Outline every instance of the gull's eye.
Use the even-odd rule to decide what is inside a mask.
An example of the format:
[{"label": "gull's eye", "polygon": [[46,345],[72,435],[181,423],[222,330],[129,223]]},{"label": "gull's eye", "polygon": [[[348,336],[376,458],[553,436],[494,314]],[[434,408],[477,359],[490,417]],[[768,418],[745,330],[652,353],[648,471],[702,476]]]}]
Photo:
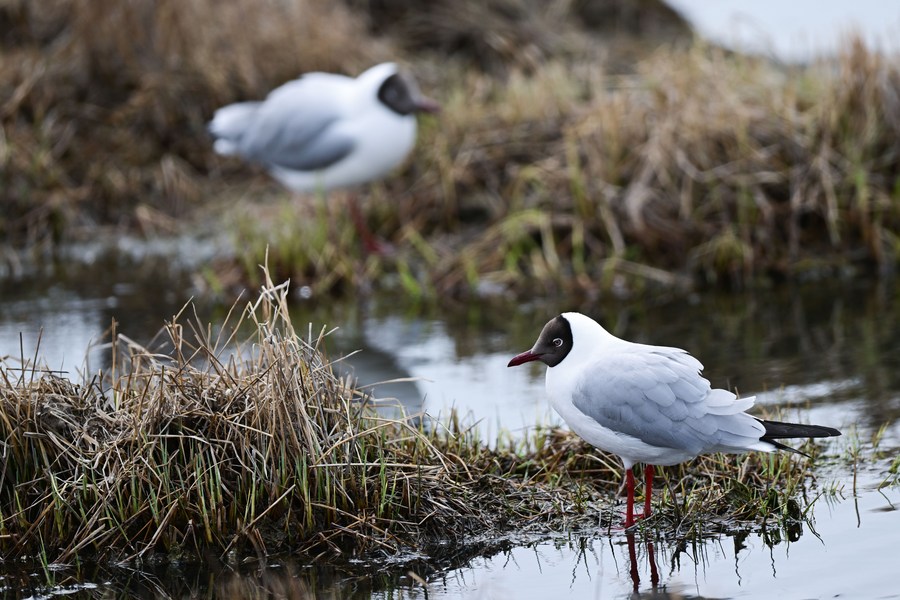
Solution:
[{"label": "gull's eye", "polygon": [[552,344],[556,347],[561,347],[563,344],[563,340],[560,338],[555,338],[552,340]]}]

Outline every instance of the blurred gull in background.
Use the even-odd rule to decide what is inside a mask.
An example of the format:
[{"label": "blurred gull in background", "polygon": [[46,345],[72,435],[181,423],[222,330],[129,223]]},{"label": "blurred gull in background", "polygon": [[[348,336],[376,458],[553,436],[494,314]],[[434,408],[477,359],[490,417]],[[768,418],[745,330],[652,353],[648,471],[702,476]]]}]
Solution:
[{"label": "blurred gull in background", "polygon": [[[755,397],[738,398],[728,390],[712,388],[709,381],[701,376],[703,365],[683,349],[634,343],[617,338],[592,319],[580,313],[568,312],[547,322],[533,347],[509,360],[510,367],[538,360],[547,365],[546,388],[553,407],[575,433],[594,446],[620,456],[626,471],[627,500],[625,528],[634,526],[635,516],[650,516],[654,465],[674,465],[707,453],[787,450],[804,454],[777,441],[786,438],[839,436],[841,432],[831,427],[764,420],[745,413],[754,403]],[[635,463],[645,464],[645,494],[643,515],[634,515],[634,478],[632,468]]]},{"label": "blurred gull in background", "polygon": [[[356,78],[321,72],[308,73],[273,90],[264,101],[253,101],[231,104],[217,110],[208,128],[216,139],[214,147],[219,154],[237,156],[266,168],[270,174],[286,187],[297,192],[324,192],[332,189],[355,186],[381,178],[403,161],[414,146],[416,137],[416,112],[437,112],[439,105],[421,93],[414,79],[394,63],[382,63],[367,70]],[[372,243],[367,231],[361,231],[367,244]]]}]

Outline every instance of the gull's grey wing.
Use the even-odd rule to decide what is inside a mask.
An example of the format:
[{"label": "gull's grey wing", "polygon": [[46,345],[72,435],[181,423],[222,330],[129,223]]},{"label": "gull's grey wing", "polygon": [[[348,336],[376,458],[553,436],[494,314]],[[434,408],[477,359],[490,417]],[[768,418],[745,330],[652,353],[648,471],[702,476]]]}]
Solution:
[{"label": "gull's grey wing", "polygon": [[629,435],[653,446],[683,450],[694,454],[729,449],[739,449],[758,440],[765,430],[757,419],[742,413],[754,403],[752,398],[736,400],[734,394],[722,389],[711,389],[709,381],[701,376],[702,365],[685,351],[673,348],[644,346],[635,344],[632,348],[623,349],[602,358],[589,368],[576,387],[572,402],[581,411],[608,429]]},{"label": "gull's grey wing", "polygon": [[248,159],[264,164],[300,170],[316,170],[327,167],[348,155],[355,146],[354,139],[335,130],[334,125],[344,116],[342,99],[349,91],[353,80],[342,76],[322,73],[311,73],[273,90],[258,109],[253,124],[247,128],[240,144],[240,153]]}]

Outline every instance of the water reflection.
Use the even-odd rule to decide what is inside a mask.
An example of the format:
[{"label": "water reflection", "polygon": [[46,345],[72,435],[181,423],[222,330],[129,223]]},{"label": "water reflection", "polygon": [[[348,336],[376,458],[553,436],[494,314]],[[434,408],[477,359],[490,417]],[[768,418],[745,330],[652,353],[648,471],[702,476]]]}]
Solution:
[{"label": "water reflection", "polygon": [[737,596],[755,598],[792,597],[892,597],[896,595],[892,564],[898,539],[896,509],[900,500],[900,491],[894,490],[867,491],[859,497],[862,525],[858,527],[853,502],[822,503],[814,508],[815,517],[810,524],[797,524],[786,530],[766,528],[729,535],[713,535],[691,539],[671,539],[665,532],[631,535],[619,533],[607,538],[586,535],[562,541],[546,541],[487,558],[475,559],[467,569],[449,574],[429,586],[430,598],[537,598],[558,597],[599,598],[729,598]]},{"label": "water reflection", "polygon": [[9,356],[17,362],[24,360],[31,363],[38,356],[45,367],[63,372],[72,379],[79,379],[80,374],[108,367],[111,361],[108,351],[100,345],[108,339],[108,331],[114,321],[119,322],[119,329],[140,343],[148,343],[159,331],[167,319],[171,319],[191,298],[191,280],[184,271],[172,268],[171,258],[147,256],[139,258],[111,249],[91,255],[90,263],[72,262],[50,262],[42,269],[0,281],[0,357]]},{"label": "water reflection", "polygon": [[[637,555],[635,534],[630,532],[626,534],[626,541],[628,548],[630,567],[630,574],[633,586],[633,591],[640,597],[641,583],[641,579],[640,575],[641,571]],[[653,542],[649,540],[643,540],[642,546],[645,550],[644,556],[649,567],[651,591],[653,597],[658,597],[659,575],[655,555]]]},{"label": "water reflection", "polygon": [[427,548],[402,556],[363,559],[347,557],[336,563],[325,562],[324,557],[288,556],[253,559],[234,564],[212,554],[201,564],[171,561],[116,565],[77,565],[23,568],[19,563],[4,564],[0,587],[4,598],[50,598],[61,594],[77,598],[422,598],[467,598],[516,599],[564,597],[585,598],[894,597],[900,486],[879,488],[880,478],[892,461],[889,455],[860,476],[859,494],[851,499],[849,490],[829,492],[813,506],[806,519],[781,528],[763,523],[730,534],[696,531],[686,537],[650,527],[638,533],[587,529],[534,538],[523,535],[499,536],[491,534]]},{"label": "water reflection", "polygon": [[[895,556],[900,488],[876,489],[872,478],[861,485],[857,508],[850,499],[816,503],[808,522],[799,522],[784,530],[764,525],[730,534],[700,533],[691,537],[673,537],[672,532],[648,530],[634,534],[587,530],[529,539],[523,536],[479,538],[444,548],[443,561],[423,561],[424,553],[398,557],[376,564],[355,559],[331,565],[318,558],[293,556],[251,560],[229,565],[212,556],[202,564],[180,563],[56,568],[46,572],[36,569],[16,573],[8,570],[3,582],[4,597],[44,597],[64,593],[83,598],[243,598],[428,599],[442,598],[541,599],[559,597],[588,598],[651,598],[896,597]],[[427,552],[440,557],[440,550],[433,548]]]}]

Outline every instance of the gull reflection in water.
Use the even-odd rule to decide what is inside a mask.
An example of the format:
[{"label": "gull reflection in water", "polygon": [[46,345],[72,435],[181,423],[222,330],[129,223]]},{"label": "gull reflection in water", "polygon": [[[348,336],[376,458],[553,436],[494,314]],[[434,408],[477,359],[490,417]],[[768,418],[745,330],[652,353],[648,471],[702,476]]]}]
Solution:
[{"label": "gull reflection in water", "polygon": [[[633,532],[626,533],[626,539],[628,548],[630,565],[630,574],[633,586],[633,590],[637,597],[644,597],[640,591],[640,585],[641,581],[635,536]],[[653,542],[647,539],[642,547],[646,550],[645,555],[650,571],[651,593],[649,597],[669,597],[665,592],[659,593],[658,587],[659,581],[658,569],[655,556]]]}]

